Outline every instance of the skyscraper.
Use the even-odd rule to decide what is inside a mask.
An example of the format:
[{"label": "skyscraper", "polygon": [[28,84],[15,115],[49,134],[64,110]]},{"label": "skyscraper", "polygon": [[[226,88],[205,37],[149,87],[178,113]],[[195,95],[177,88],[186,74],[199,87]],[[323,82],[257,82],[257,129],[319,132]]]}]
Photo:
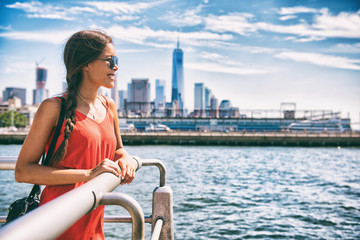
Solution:
[{"label": "skyscraper", "polygon": [[183,53],[182,49],[179,48],[179,38],[177,42],[177,47],[173,52],[172,76],[172,94],[171,99],[177,107],[178,111],[177,115],[182,116],[183,116],[184,112],[184,86],[183,65]]},{"label": "skyscraper", "polygon": [[209,88],[205,87],[205,103],[204,105],[206,106],[204,106],[206,110],[209,109],[210,109],[211,101],[212,96],[213,96],[212,92]]},{"label": "skyscraper", "polygon": [[117,77],[115,74],[115,79],[114,86],[111,90],[111,97],[114,101],[115,103],[116,109],[119,109],[119,103],[120,105],[119,98],[117,87],[118,79],[117,81]]},{"label": "skyscraper", "polygon": [[165,100],[166,102],[165,93],[165,86],[166,84],[164,80],[158,80],[157,78],[156,83],[156,87],[155,91],[156,95],[155,100],[155,109],[158,110],[163,110],[165,107]]},{"label": "skyscraper", "polygon": [[118,91],[119,103],[119,110],[122,111],[125,109],[125,101],[127,98],[127,91],[125,90],[120,90]]},{"label": "skyscraper", "polygon": [[45,88],[47,76],[47,69],[43,68],[37,66],[36,71],[36,89],[34,89],[33,94],[33,104],[41,103],[44,99],[48,97],[48,92]]},{"label": "skyscraper", "polygon": [[150,113],[150,86],[149,79],[132,79],[131,86],[131,92],[130,96],[131,96],[130,102],[128,102],[129,108],[131,111],[143,114],[147,114]]},{"label": "skyscraper", "polygon": [[204,109],[205,97],[204,84],[202,83],[195,83],[194,94],[194,110],[199,110],[203,111]]}]

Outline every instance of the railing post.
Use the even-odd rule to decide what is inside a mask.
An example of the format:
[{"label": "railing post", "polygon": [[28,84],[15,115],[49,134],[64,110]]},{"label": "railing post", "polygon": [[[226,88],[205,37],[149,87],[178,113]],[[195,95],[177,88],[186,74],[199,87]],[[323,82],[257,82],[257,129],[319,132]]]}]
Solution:
[{"label": "railing post", "polygon": [[154,189],[153,196],[152,228],[152,232],[154,231],[155,225],[158,218],[163,218],[163,224],[160,235],[160,239],[165,240],[174,240],[174,235],[173,212],[173,194],[172,189],[168,186],[164,186],[162,187],[158,187]]}]

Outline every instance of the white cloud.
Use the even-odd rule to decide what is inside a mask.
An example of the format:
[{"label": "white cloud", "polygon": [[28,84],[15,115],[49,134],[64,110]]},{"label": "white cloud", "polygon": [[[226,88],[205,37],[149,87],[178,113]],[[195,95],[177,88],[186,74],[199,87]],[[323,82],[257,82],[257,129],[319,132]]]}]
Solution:
[{"label": "white cloud", "polygon": [[321,66],[329,67],[334,68],[345,69],[356,70],[360,70],[360,59],[353,59],[342,57],[327,55],[315,53],[306,52],[284,51],[274,56],[281,59],[290,60],[292,60],[298,62],[302,62],[309,63]]},{"label": "white cloud", "polygon": [[257,26],[252,23],[250,23],[250,18],[251,20],[254,16],[252,14],[246,13],[231,13],[227,15],[214,16],[216,15],[210,15],[204,19],[205,23],[205,29],[217,32],[233,32],[242,35],[249,35],[249,34],[257,31]]},{"label": "white cloud", "polygon": [[280,20],[284,21],[292,19],[296,19],[298,17],[294,15],[287,15],[279,17]]},{"label": "white cloud", "polygon": [[204,71],[211,72],[226,73],[240,75],[259,75],[273,73],[278,71],[276,69],[268,68],[261,66],[255,67],[257,66],[243,66],[239,67],[231,66],[222,65],[224,64],[205,62],[206,63],[194,62],[187,62],[186,64],[185,62],[185,67],[191,69]]},{"label": "white cloud", "polygon": [[161,20],[162,20],[166,21],[174,26],[178,27],[191,26],[195,26],[201,24],[203,24],[204,20],[204,17],[200,16],[199,14],[202,10],[204,6],[205,5],[201,4],[194,9],[188,9],[183,13],[175,13],[171,11],[169,11],[166,15],[159,18]]},{"label": "white cloud", "polygon": [[242,63],[233,59],[228,56],[215,52],[208,52],[204,51],[199,54],[200,59],[204,59],[204,61],[192,62],[186,62],[186,68],[190,68],[192,69],[211,72],[226,73],[234,74],[239,75],[257,75],[273,73],[278,71],[278,69],[262,66],[254,66]]},{"label": "white cloud", "polygon": [[49,31],[16,31],[6,32],[0,33],[0,37],[3,37],[15,40],[22,40],[34,42],[38,42],[56,44],[63,43],[66,38],[70,37],[70,35],[77,31],[70,31],[72,30],[66,31],[51,30]]},{"label": "white cloud", "polygon": [[[127,18],[131,18],[131,15],[140,13],[144,10],[158,5],[163,3],[167,0],[161,0],[163,1],[149,2],[139,2],[131,4],[132,3],[118,2],[102,2],[98,1],[90,2],[81,2],[79,3],[85,5],[85,7],[73,6],[65,6],[58,3],[51,3],[45,4],[41,2],[37,1],[24,2],[24,3],[17,2],[13,4],[6,5],[6,7],[11,8],[23,10],[28,18],[58,19],[65,20],[69,21],[74,20],[86,13],[89,13],[95,15],[101,15],[108,14],[121,15],[119,17]],[[135,19],[133,16],[131,20]],[[75,5],[77,2],[74,2]]]},{"label": "white cloud", "polygon": [[332,53],[333,52],[350,53],[356,54],[360,53],[360,43],[350,44],[344,44],[340,43],[331,48]]},{"label": "white cloud", "polygon": [[12,29],[11,25],[5,26],[1,26],[0,24],[0,30],[11,30]]},{"label": "white cloud", "polygon": [[[328,9],[316,9],[301,7],[294,8],[283,8],[278,12],[282,14],[311,13],[316,14],[313,19],[313,23],[311,24],[307,23],[304,19],[300,19],[300,23],[293,25],[284,25],[274,24],[267,22],[254,22],[255,17],[251,14],[247,13],[230,13],[226,15],[215,16],[211,15],[204,17],[202,21],[205,23],[205,29],[220,33],[227,32],[238,33],[236,34],[248,36],[259,31],[263,31],[284,34],[290,34],[294,36],[293,38],[287,38],[299,42],[319,41],[328,38],[360,38],[360,11],[353,13],[342,12],[337,15],[333,15],[329,13]],[[280,17],[281,20],[285,20],[297,17],[294,15],[287,15]]]},{"label": "white cloud", "polygon": [[[115,25],[105,30],[116,38],[124,41],[138,44],[151,46],[163,48],[174,48],[178,35],[176,31],[154,30],[148,27],[127,27]],[[189,32],[187,33],[180,33],[181,44],[192,46],[203,46],[209,42],[215,40],[225,41],[232,39],[232,36],[228,34],[220,34],[208,32]]]},{"label": "white cloud", "polygon": [[116,21],[132,21],[138,20],[142,19],[138,16],[130,15],[122,15],[120,16],[115,16],[114,19]]},{"label": "white cloud", "polygon": [[320,11],[320,10],[312,8],[305,7],[301,6],[296,6],[298,7],[279,8],[281,9],[277,12],[281,15],[291,15],[301,13],[316,13]]},{"label": "white cloud", "polygon": [[151,8],[164,3],[165,2],[167,2],[163,0],[162,1],[144,2],[137,2],[132,4],[130,3],[123,2],[103,1],[87,1],[82,3],[89,6],[91,6],[95,7],[99,10],[103,12],[109,12],[113,14],[133,14],[142,12],[143,10]]},{"label": "white cloud", "polygon": [[23,3],[17,2],[13,4],[7,5],[6,6],[6,7],[11,8],[20,9],[26,12],[28,18],[36,18],[57,19],[68,20],[72,20],[75,18],[68,14],[68,10],[62,6],[56,6],[48,4],[44,4],[38,1],[33,1],[29,2],[25,2]]}]

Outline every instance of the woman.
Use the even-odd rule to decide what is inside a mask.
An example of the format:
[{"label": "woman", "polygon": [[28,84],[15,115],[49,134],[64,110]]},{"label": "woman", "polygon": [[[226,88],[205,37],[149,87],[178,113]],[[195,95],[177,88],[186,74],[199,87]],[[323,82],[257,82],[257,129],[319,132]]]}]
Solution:
[{"label": "woman", "polygon": [[[114,88],[115,73],[118,69],[116,55],[111,37],[99,31],[81,31],[76,33],[67,41],[64,51],[64,61],[67,73],[66,78],[68,85],[67,91],[64,95],[65,101],[65,118],[59,138],[53,155],[50,161],[50,166],[44,166],[37,164],[45,148],[48,149],[56,126],[61,107],[60,98],[50,98],[42,102],[35,116],[32,126],[19,154],[15,171],[15,181],[43,185],[47,185],[41,194],[40,206],[45,203],[81,185],[104,172],[110,172],[122,178],[122,184],[129,183],[134,179],[137,162],[127,153],[123,147],[118,125],[118,120],[116,108],[114,102],[106,97],[97,95],[99,87]],[[105,239],[102,227],[103,223],[104,207],[101,206],[83,217],[59,237],[59,239]]]}]

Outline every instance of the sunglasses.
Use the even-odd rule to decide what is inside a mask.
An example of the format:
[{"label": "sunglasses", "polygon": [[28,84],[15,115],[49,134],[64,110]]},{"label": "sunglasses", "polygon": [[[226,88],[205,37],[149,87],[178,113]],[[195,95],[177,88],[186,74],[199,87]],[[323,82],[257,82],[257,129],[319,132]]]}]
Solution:
[{"label": "sunglasses", "polygon": [[115,64],[118,65],[118,58],[115,56],[111,56],[111,58],[105,59],[97,58],[100,60],[106,61],[110,63],[110,69],[113,69],[115,66]]}]

